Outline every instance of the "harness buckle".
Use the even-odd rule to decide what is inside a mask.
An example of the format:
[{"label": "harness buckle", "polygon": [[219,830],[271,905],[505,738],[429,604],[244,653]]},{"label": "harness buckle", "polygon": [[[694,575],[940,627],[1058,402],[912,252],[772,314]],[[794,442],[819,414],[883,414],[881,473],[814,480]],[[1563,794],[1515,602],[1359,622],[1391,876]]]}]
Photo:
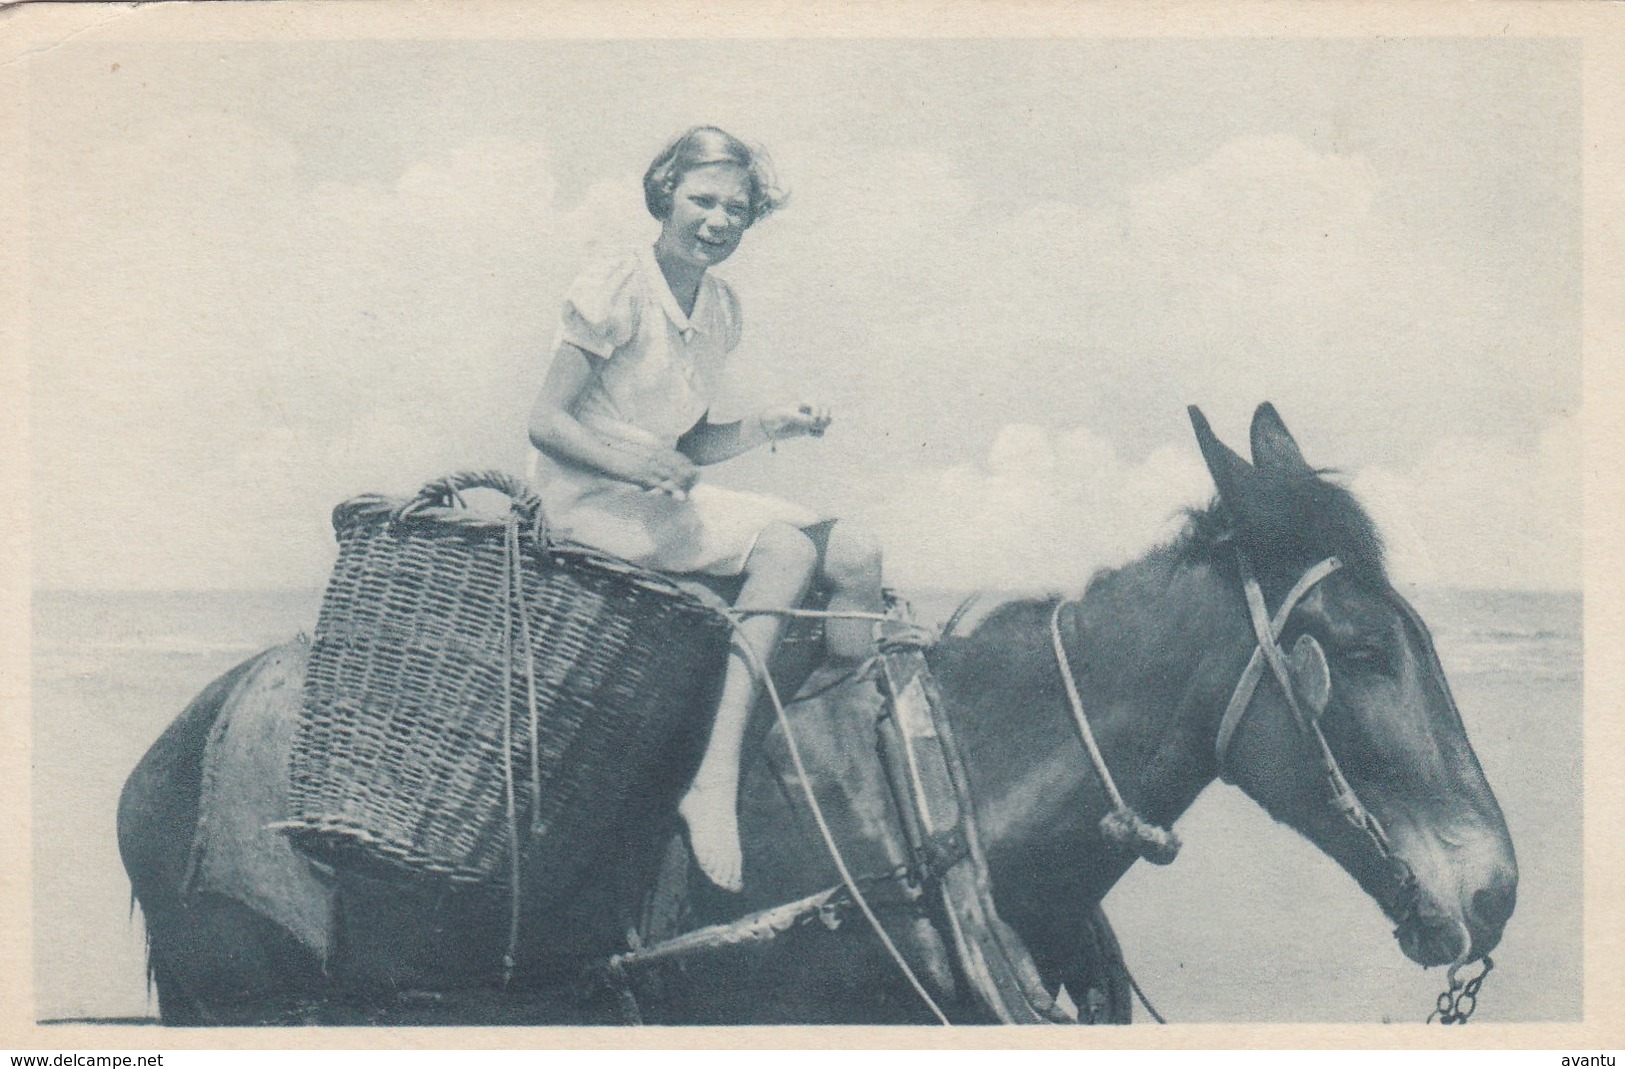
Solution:
[{"label": "harness buckle", "polygon": [[948,871],[970,856],[969,846],[962,827],[957,825],[925,837],[916,850],[918,867],[922,878],[920,882],[939,882]]}]

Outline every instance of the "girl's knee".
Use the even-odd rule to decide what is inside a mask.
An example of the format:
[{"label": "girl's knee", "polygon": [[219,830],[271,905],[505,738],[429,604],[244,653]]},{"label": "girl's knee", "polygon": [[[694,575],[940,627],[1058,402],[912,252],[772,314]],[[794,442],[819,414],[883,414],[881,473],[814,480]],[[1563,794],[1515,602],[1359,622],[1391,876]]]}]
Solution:
[{"label": "girl's knee", "polygon": [[763,569],[811,574],[817,564],[817,551],[811,540],[796,527],[782,523],[772,523],[760,532],[746,565],[747,571],[759,571]]},{"label": "girl's knee", "polygon": [[881,546],[877,538],[866,528],[843,520],[836,524],[830,533],[823,568],[825,578],[837,587],[861,585],[879,585],[882,560]]}]

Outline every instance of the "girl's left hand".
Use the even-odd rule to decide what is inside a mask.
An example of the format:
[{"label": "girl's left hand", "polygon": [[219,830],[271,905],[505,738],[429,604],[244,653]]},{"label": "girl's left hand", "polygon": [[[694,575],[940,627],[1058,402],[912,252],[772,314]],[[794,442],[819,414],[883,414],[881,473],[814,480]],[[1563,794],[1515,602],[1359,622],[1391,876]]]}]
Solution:
[{"label": "girl's left hand", "polygon": [[804,403],[799,405],[787,406],[765,410],[758,417],[762,429],[770,441],[799,436],[821,437],[833,419],[827,408],[816,404]]}]

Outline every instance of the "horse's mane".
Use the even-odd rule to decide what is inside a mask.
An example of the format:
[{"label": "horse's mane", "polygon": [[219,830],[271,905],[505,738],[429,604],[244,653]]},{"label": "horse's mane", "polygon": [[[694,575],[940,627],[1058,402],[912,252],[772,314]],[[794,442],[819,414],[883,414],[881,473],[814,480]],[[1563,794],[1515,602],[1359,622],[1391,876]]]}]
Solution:
[{"label": "horse's mane", "polygon": [[1147,556],[1167,553],[1180,560],[1233,564],[1238,549],[1266,587],[1292,582],[1306,569],[1325,557],[1338,556],[1346,574],[1364,586],[1380,590],[1388,585],[1383,540],[1368,514],[1348,488],[1328,478],[1329,469],[1301,475],[1256,469],[1253,476],[1257,502],[1240,523],[1235,510],[1217,496],[1206,507],[1187,509],[1185,526],[1171,543]]},{"label": "horse's mane", "polygon": [[[1337,556],[1343,564],[1342,574],[1370,590],[1381,590],[1388,586],[1382,538],[1368,515],[1348,488],[1326,477],[1334,472],[1325,469],[1306,475],[1287,475],[1255,469],[1259,498],[1267,507],[1240,525],[1231,506],[1216,496],[1204,507],[1185,509],[1183,527],[1169,540],[1156,545],[1129,564],[1097,571],[1087,582],[1084,595],[1124,584],[1161,584],[1166,576],[1194,564],[1208,565],[1232,576],[1239,589],[1238,565],[1243,554],[1270,599],[1278,597],[1307,569],[1326,557]],[[1018,598],[1003,603],[976,626],[971,633],[1000,631],[1018,618],[1048,611],[1055,601],[1051,598]]]}]

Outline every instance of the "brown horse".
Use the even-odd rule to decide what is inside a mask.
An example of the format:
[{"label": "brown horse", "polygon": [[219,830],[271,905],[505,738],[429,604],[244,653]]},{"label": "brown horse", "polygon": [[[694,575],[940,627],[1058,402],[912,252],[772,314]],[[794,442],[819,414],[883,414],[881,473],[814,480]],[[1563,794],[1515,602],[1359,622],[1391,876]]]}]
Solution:
[{"label": "brown horse", "polygon": [[[1051,638],[1057,630],[1100,750],[1127,807],[1148,823],[1168,828],[1221,773],[1338,862],[1389,915],[1403,953],[1424,966],[1471,962],[1493,950],[1514,907],[1517,869],[1503,817],[1470,745],[1425,627],[1388,581],[1375,528],[1349,493],[1311,468],[1269,404],[1253,417],[1251,464],[1221,444],[1193,408],[1198,440],[1220,493],[1212,508],[1191,514],[1184,533],[1130,565],[1097,575],[1078,601],[1012,601],[966,636],[945,638],[929,655],[965,760],[1000,913],[1024,939],[1048,985],[1078,991],[1101,969],[1097,904],[1140,855],[1102,826],[1114,803],[1085,754]],[[340,895],[340,943],[325,971],[287,935],[234,903],[187,901],[180,882],[195,822],[203,736],[236,681],[229,675],[207,690],[153,748],[127,786],[120,813],[120,846],[148,923],[153,967],[166,1020],[243,1019],[240,1007],[260,998],[313,1007],[307,1019],[345,1020],[335,1008],[358,990],[452,989],[492,973],[506,919],[499,895],[353,886]],[[755,960],[694,962],[681,979],[643,991],[645,1016],[662,1021],[912,1022],[932,1019],[860,922],[827,933],[801,932]],[[507,1015],[474,1012],[497,1001],[488,984],[449,1018],[535,1021],[583,1020],[581,1005],[555,996],[564,965],[624,947],[626,902],[645,900],[669,825],[653,821],[605,844],[608,861],[579,902],[529,917],[529,951],[554,965],[517,978],[535,997]],[[667,904],[667,926],[700,923],[798,898],[836,883],[835,871],[784,774],[783,734],[774,728],[742,793],[747,893],[737,899],[708,892],[697,879]],[[799,705],[794,721],[822,800],[858,857],[882,865],[859,873],[882,899],[887,885],[864,757],[873,734],[827,730],[865,722],[875,692],[856,682]],[[889,927],[907,936],[911,906],[897,900],[876,905]],[[691,761],[692,744],[653,795],[665,806]],[[1269,648],[1254,691],[1235,696],[1255,651]],[[943,997],[965,1019],[978,1019],[973,1005]],[[364,1020],[403,1020],[380,1012],[376,996]],[[303,1019],[288,1008],[260,1019]],[[585,1019],[614,1019],[600,1004]]]}]

